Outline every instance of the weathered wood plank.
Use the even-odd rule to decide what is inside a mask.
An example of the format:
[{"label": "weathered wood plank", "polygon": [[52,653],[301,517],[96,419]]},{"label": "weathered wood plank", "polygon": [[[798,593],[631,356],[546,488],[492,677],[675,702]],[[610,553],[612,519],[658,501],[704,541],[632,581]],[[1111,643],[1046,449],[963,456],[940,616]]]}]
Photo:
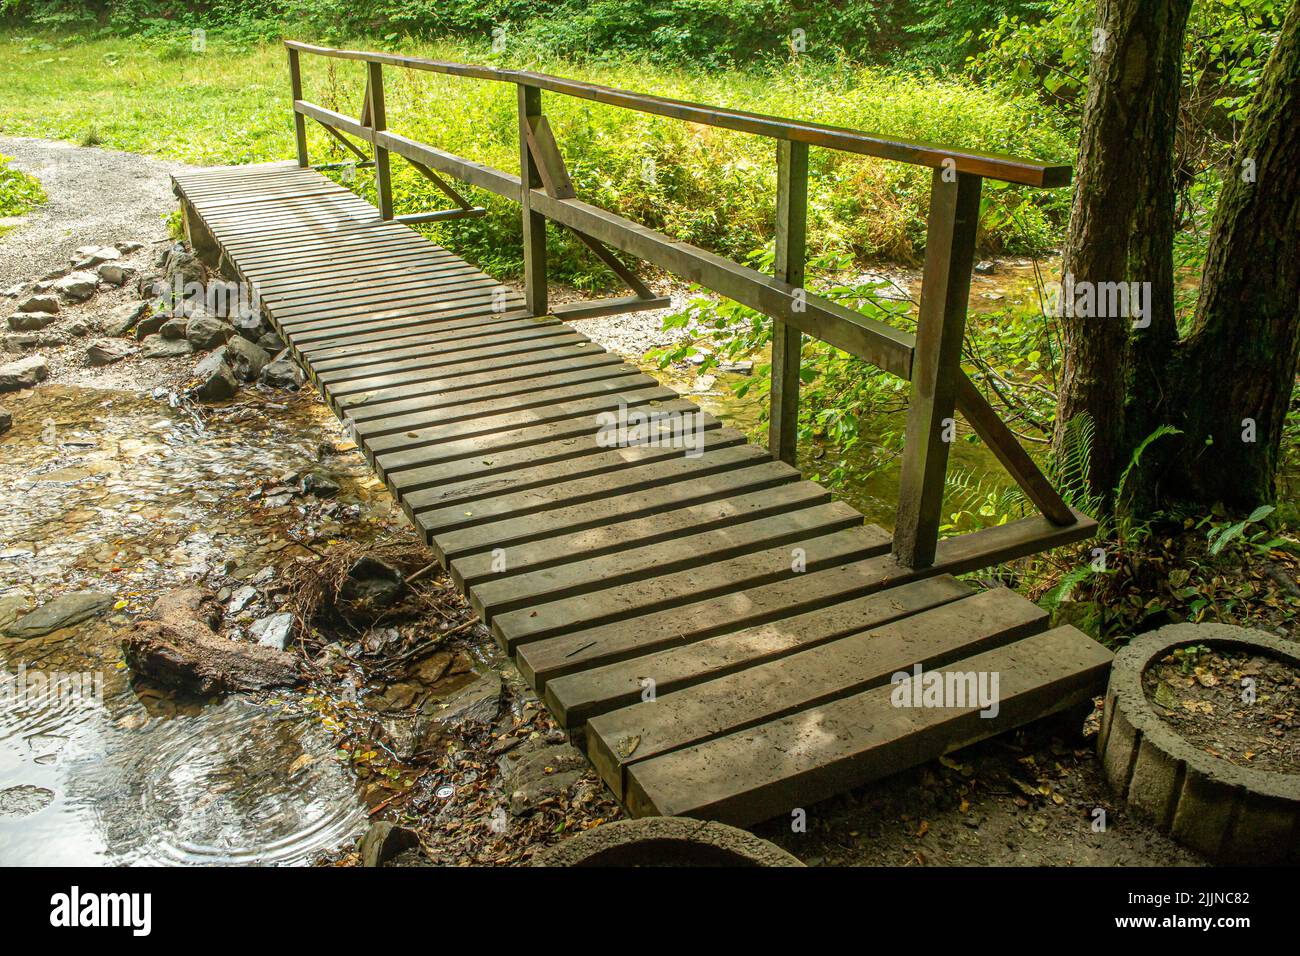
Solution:
[{"label": "weathered wood plank", "polygon": [[889,535],[874,526],[861,526],[715,562],[712,566],[686,570],[627,585],[544,603],[529,609],[511,611],[495,617],[492,632],[509,652],[519,645],[559,634],[611,622],[630,619],[719,594],[787,580],[807,572],[868,557],[889,548]]},{"label": "weathered wood plank", "polygon": [[674,538],[597,556],[576,555],[574,561],[529,570],[517,575],[496,576],[482,580],[469,588],[471,603],[481,620],[489,624],[499,614],[626,584],[633,585],[658,577],[752,553],[783,544],[795,545],[812,537],[862,526],[862,515],[843,503],[791,503],[784,513],[763,515],[740,523],[703,530],[686,527]]},{"label": "weathered wood plank", "polygon": [[[625,786],[624,774],[628,766],[889,683],[892,675],[919,665],[927,671],[1047,629],[1048,613],[1007,589],[996,589],[846,636],[723,676],[592,718],[586,728],[587,754],[608,785],[621,797]],[[645,668],[645,676],[658,683],[653,666]]]},{"label": "weathered wood plank", "polygon": [[[586,669],[554,653],[550,640],[520,646],[518,657],[520,670],[533,685],[544,689],[547,707],[563,726],[576,727],[595,716],[635,704],[646,691],[646,678],[653,677],[655,694],[662,695],[749,668],[822,643],[969,597],[973,593],[970,588],[947,575],[922,579],[866,595],[846,598],[838,603],[735,631],[730,631],[635,658]],[[789,610],[798,612],[799,604]]]},{"label": "weathered wood plank", "polygon": [[459,587],[486,579],[506,576],[676,538],[686,532],[700,532],[831,500],[828,492],[813,483],[798,481],[798,472],[782,466],[751,468],[598,499],[588,503],[550,510],[525,518],[479,526],[477,549],[452,560],[450,570]]},{"label": "weathered wood plank", "polygon": [[627,806],[633,815],[683,815],[745,825],[790,812],[847,789],[960,748],[1042,716],[1078,705],[1103,687],[1112,655],[1078,630],[1066,626],[955,662],[936,674],[999,674],[999,710],[995,719],[981,717],[979,707],[893,707],[893,686],[880,687],[635,765],[628,770]]}]

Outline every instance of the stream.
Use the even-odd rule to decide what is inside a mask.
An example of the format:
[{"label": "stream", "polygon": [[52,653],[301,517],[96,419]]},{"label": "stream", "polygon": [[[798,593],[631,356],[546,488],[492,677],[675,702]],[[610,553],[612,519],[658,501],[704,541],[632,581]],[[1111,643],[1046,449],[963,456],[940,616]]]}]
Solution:
[{"label": "stream", "polygon": [[[301,864],[352,839],[365,825],[365,807],[348,766],[334,759],[334,739],[321,718],[293,694],[264,699],[187,700],[131,677],[122,664],[117,632],[165,589],[216,574],[247,580],[306,551],[294,540],[321,534],[365,541],[394,519],[393,504],[323,405],[307,394],[203,410],[173,405],[168,396],[50,385],[5,397],[16,422],[0,448],[0,624],[52,594],[78,590],[109,591],[116,601],[109,615],[29,639],[0,638],[0,676],[9,678],[0,712],[0,864],[254,863]],[[333,515],[308,529],[293,503],[250,499],[250,491],[323,460],[344,484]],[[61,694],[44,693],[38,681],[62,679]]]}]

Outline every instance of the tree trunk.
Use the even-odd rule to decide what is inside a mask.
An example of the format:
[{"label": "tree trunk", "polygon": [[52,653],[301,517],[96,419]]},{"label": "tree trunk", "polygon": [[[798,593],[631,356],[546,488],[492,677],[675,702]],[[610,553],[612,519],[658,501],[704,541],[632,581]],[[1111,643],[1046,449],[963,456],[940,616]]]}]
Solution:
[{"label": "tree trunk", "polygon": [[1144,307],[1150,325],[1135,330],[1136,317],[1063,315],[1061,323],[1066,350],[1057,414],[1056,444],[1058,455],[1066,454],[1066,423],[1083,412],[1091,416],[1097,429],[1089,466],[1092,490],[1107,505],[1134,446],[1145,436],[1134,403],[1150,403],[1177,336],[1173,303],[1174,167],[1183,37],[1192,0],[1100,0],[1077,168],[1078,176],[1062,270],[1080,289],[1115,283],[1150,283]]},{"label": "tree trunk", "polygon": [[1169,412],[1181,411],[1184,434],[1175,459],[1160,479],[1161,498],[1211,504],[1218,501],[1242,510],[1273,499],[1284,423],[1294,385],[1300,348],[1300,3],[1295,3],[1285,19],[1279,41],[1268,62],[1243,134],[1235,166],[1227,172],[1215,214],[1195,322],[1170,379]]}]

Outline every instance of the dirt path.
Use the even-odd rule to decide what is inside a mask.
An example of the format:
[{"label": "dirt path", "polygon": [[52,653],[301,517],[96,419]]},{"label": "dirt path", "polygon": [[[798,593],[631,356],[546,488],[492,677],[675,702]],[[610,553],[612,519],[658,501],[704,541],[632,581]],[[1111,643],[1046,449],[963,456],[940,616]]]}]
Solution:
[{"label": "dirt path", "polygon": [[168,238],[162,217],[177,207],[171,191],[168,175],[193,167],[133,154],[39,139],[0,136],[0,153],[14,158],[11,166],[37,178],[45,190],[49,201],[24,217],[18,227],[0,239],[0,289],[34,278],[65,265],[77,247],[127,240],[151,242]]}]

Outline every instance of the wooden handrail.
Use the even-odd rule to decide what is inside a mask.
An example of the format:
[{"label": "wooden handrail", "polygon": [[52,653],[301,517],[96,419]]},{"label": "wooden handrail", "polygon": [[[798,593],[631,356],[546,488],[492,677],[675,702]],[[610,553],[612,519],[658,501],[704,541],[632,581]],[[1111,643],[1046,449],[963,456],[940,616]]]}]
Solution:
[{"label": "wooden handrail", "polygon": [[[562,314],[547,301],[545,222],[550,221],[571,229],[636,292],[636,296],[575,305],[574,314],[600,315],[666,306],[609,249],[616,249],[683,277],[769,316],[774,324],[769,449],[775,458],[795,464],[801,335],[808,334],[912,383],[893,552],[902,564],[914,568],[934,565],[954,411],[960,412],[1052,525],[1068,527],[1079,520],[959,367],[983,179],[1048,188],[1069,184],[1071,168],[872,135],[857,131],[650,96],[553,76],[382,53],[340,50],[287,40],[300,165],[307,165],[304,119],[310,116],[340,138],[344,130],[372,146],[382,219],[409,222],[438,221],[483,213],[443,184],[458,206],[453,210],[393,217],[388,154],[400,155],[439,185],[435,170],[521,204],[526,298],[531,315]],[[768,275],[578,199],[542,106],[542,91],[774,138],[778,171],[776,275]],[[933,169],[925,267],[917,332],[914,336],[803,289],[809,144]],[[382,67],[386,65],[516,84],[521,174],[507,173],[385,130]],[[299,52],[367,63],[367,97],[361,120],[303,100]]]},{"label": "wooden handrail", "polygon": [[1012,183],[1047,188],[1063,187],[1071,182],[1072,170],[1069,165],[1049,164],[1002,155],[882,136],[850,129],[701,104],[613,88],[587,82],[528,71],[502,69],[387,53],[338,49],[285,40],[285,46],[293,51],[476,79],[504,82],[638,111],[726,129],[933,168],[950,168],[954,171]]}]

